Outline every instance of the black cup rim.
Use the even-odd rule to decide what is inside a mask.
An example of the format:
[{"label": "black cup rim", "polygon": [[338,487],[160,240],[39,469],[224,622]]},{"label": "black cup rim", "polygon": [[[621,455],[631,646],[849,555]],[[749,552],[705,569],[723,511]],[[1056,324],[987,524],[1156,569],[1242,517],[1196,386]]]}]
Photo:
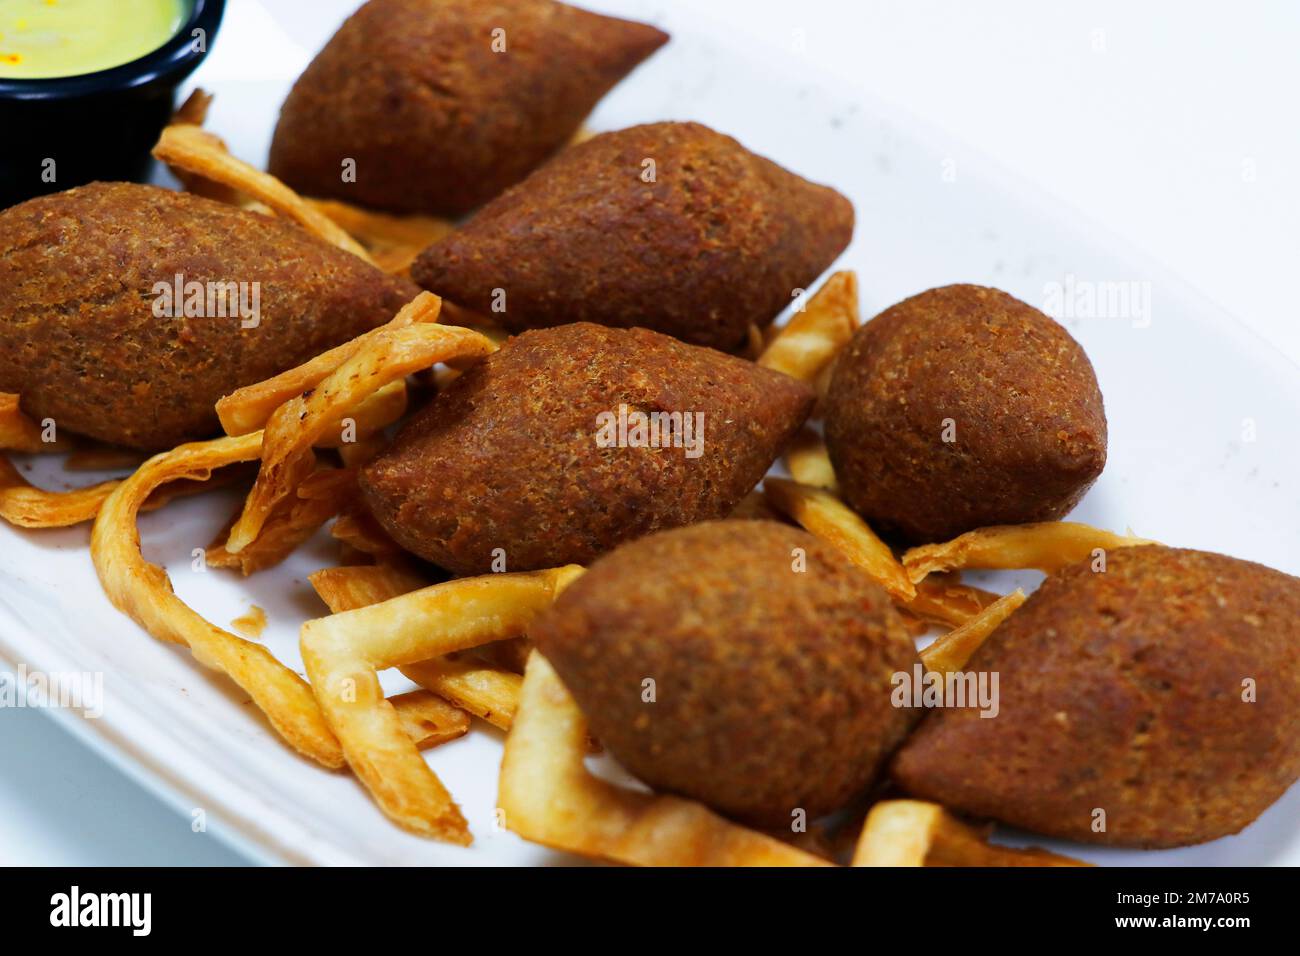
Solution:
[{"label": "black cup rim", "polygon": [[[126,90],[162,81],[176,85],[199,65],[210,50],[224,12],[225,0],[193,0],[189,17],[174,36],[164,45],[140,58],[108,69],[69,77],[0,80],[0,98],[27,100],[59,100]],[[207,35],[206,47],[202,52],[194,50],[192,32],[196,29],[203,29]]]}]

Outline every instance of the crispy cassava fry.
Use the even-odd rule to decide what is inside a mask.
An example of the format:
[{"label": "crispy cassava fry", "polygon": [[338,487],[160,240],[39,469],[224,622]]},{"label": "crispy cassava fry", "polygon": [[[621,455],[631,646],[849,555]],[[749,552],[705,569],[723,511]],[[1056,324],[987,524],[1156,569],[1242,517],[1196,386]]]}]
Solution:
[{"label": "crispy cassava fry", "polygon": [[850,339],[860,323],[856,274],[850,270],[834,273],[807,302],[803,309],[794,313],[788,322],[768,344],[758,359],[759,365],[780,371],[812,384],[838,350]]},{"label": "crispy cassava fry", "polygon": [[[504,730],[508,730],[516,710],[521,679],[518,675],[497,667],[462,658],[457,660],[430,660],[399,668],[405,676],[460,708]],[[402,568],[382,564],[324,569],[308,577],[323,601],[336,613],[375,604],[426,586],[428,582],[418,574]]]},{"label": "crispy cassava fry", "polygon": [[0,451],[10,451],[32,454],[40,454],[67,451],[69,443],[65,440],[45,441],[41,426],[20,410],[20,399],[17,394],[0,392]]},{"label": "crispy cassava fry", "polygon": [[944,635],[920,652],[919,656],[927,670],[939,672],[955,672],[961,669],[979,647],[1007,617],[1024,603],[1026,596],[1022,590],[1018,589],[1012,593],[996,601],[978,615]]},{"label": "crispy cassava fry", "polygon": [[11,524],[29,528],[47,528],[72,526],[93,519],[106,499],[119,484],[116,480],[103,482],[89,487],[64,492],[48,491],[32,486],[5,457],[0,456],[0,517]]},{"label": "crispy cassava fry", "polygon": [[394,711],[384,699],[377,675],[379,669],[408,665],[492,641],[520,635],[535,614],[550,604],[559,587],[582,569],[567,567],[543,571],[460,579],[422,589],[369,606],[304,623],[301,634],[301,652],[316,696],[354,771],[393,821],[413,832],[466,846],[471,840],[465,820],[446,789],[403,734]]},{"label": "crispy cassava fry", "polygon": [[263,381],[237,390],[217,401],[216,408],[223,429],[230,435],[242,435],[262,428],[275,410],[285,402],[313,388],[382,333],[421,323],[438,323],[443,301],[429,293],[422,293],[402,308],[388,323],[318,355],[301,365]]},{"label": "crispy cassava fry", "polygon": [[236,554],[254,541],[275,505],[286,497],[310,469],[313,445],[341,415],[392,381],[399,381],[410,373],[450,358],[488,355],[495,347],[489,340],[473,330],[435,324],[421,324],[384,331],[369,341],[310,392],[289,400],[279,407],[267,422],[259,476],[246,501],[244,511],[233,528],[225,548]]},{"label": "crispy cassava fry", "polygon": [[322,569],[309,575],[309,580],[319,596],[332,613],[339,613],[379,603],[428,586],[430,582],[414,571],[383,564]]},{"label": "crispy cassava fry", "polygon": [[458,738],[467,733],[470,725],[469,715],[459,708],[426,691],[420,690],[394,696],[388,700],[393,706],[404,731],[418,749],[428,749]]},{"label": "crispy cassava fry", "polygon": [[422,687],[449,701],[465,711],[505,731],[509,730],[516,715],[522,682],[521,676],[506,669],[478,661],[462,658],[453,660],[443,658],[400,667],[401,673]]},{"label": "crispy cassava fry", "polygon": [[328,217],[312,207],[280,180],[237,159],[229,153],[220,139],[196,125],[178,123],[166,127],[153,150],[154,157],[167,164],[242,193],[264,204],[279,214],[291,219],[324,241],[350,252],[373,264],[372,260],[364,248]]},{"label": "crispy cassava fry", "polygon": [[406,411],[408,398],[405,381],[394,381],[364,399],[352,409],[345,412],[324,429],[322,436],[314,443],[318,447],[327,447],[341,450],[356,443],[358,439],[371,436],[397,421]]},{"label": "crispy cassava fry", "polygon": [[[119,484],[120,480],[110,480],[83,488],[65,491],[47,491],[31,485],[6,458],[0,455],[0,518],[17,526],[31,528],[47,528],[66,527],[93,520],[103,503]],[[241,477],[236,468],[206,482],[183,479],[170,482],[156,489],[142,506],[141,511],[154,511],[173,499],[223,486]]]},{"label": "crispy cassava fry", "polygon": [[223,544],[229,528],[238,517],[239,511],[206,551],[205,560],[209,566],[238,569],[245,576],[278,564],[306,541],[349,500],[356,495],[356,471],[351,468],[320,468],[299,485],[297,495],[280,502],[258,537],[248,548],[236,554],[228,553]]},{"label": "crispy cassava fry", "polygon": [[216,468],[256,458],[261,450],[261,433],[188,444],[155,456],[113,490],[101,508],[92,532],[91,556],[109,601],[158,639],[188,646],[200,663],[228,675],[251,696],[283,738],[298,751],[330,767],[342,766],[342,754],[307,685],[299,676],[276,660],[266,648],[238,637],[206,621],[176,596],[164,569],[147,561],[141,553],[136,514],[151,492],[161,484],[181,478],[204,479]]},{"label": "crispy cassava fry", "polygon": [[963,568],[1009,570],[1036,569],[1049,574],[1066,566],[1089,558],[1099,551],[1157,543],[1130,535],[1120,535],[1081,523],[1060,521],[986,527],[968,532],[950,541],[914,547],[903,555],[903,564],[913,582],[918,582],[931,573]]},{"label": "crispy cassava fry", "polygon": [[916,597],[905,605],[906,610],[921,620],[940,625],[960,626],[975,617],[999,599],[1001,595],[960,583],[956,574],[940,574],[930,575],[916,583]]},{"label": "crispy cassava fry", "polygon": [[500,778],[498,802],[506,827],[528,840],[588,857],[642,866],[823,866],[826,862],[771,837],[726,821],[695,801],[631,791],[598,779],[585,770],[586,729],[584,716],[545,658],[535,651],[529,661],[515,723],[507,737]]},{"label": "crispy cassava fry", "polygon": [[794,480],[803,485],[820,488],[836,494],[837,481],[827,448],[821,436],[813,429],[805,427],[792,441],[785,453],[786,463]]},{"label": "crispy cassava fry", "polygon": [[379,268],[392,274],[406,274],[414,258],[427,247],[456,229],[455,224],[447,220],[421,215],[399,216],[371,211],[339,201],[305,198],[308,206],[325,216],[347,232],[365,248]]},{"label": "crispy cassava fry", "polygon": [[764,480],[765,495],[774,507],[794,520],[814,535],[841,549],[856,564],[862,568],[896,600],[905,603],[915,598],[915,587],[887,545],[879,539],[866,523],[833,494],[825,490],[782,479],[770,478]]},{"label": "crispy cassava fry", "polygon": [[1085,866],[1089,864],[1036,848],[1015,849],[987,843],[988,828],[981,829],[959,821],[937,804],[908,800],[890,800],[877,803],[868,815],[850,865],[857,867],[918,867],[922,866],[1013,867],[1051,866],[1056,867]]},{"label": "crispy cassava fry", "polygon": [[134,470],[146,459],[147,455],[133,450],[104,445],[93,444],[86,447],[77,448],[69,454],[63,463],[63,470],[71,472]]}]

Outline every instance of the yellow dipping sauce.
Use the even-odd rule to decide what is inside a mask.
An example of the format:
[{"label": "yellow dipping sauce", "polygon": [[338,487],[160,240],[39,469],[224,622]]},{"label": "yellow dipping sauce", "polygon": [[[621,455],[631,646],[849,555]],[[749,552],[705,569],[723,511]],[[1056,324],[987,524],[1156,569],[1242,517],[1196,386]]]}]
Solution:
[{"label": "yellow dipping sauce", "polygon": [[0,0],[0,79],[24,79],[66,77],[95,72],[127,63],[160,48],[177,33],[190,11],[186,0]]}]

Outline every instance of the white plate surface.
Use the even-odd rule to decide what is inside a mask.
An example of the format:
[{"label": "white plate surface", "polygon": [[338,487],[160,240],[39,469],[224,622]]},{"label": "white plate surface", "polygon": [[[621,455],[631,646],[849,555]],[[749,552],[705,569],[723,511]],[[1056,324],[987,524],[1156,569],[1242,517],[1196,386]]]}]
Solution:
[{"label": "white plate surface", "polygon": [[[1228,316],[1073,210],[1040,195],[914,120],[816,74],[805,61],[738,47],[723,27],[679,2],[670,7],[632,0],[591,5],[661,23],[674,41],[601,103],[590,125],[603,130],[659,119],[697,119],[736,136],[751,148],[851,196],[858,211],[858,234],[839,265],[859,271],[865,316],[927,287],[958,281],[995,285],[1041,308],[1052,282],[1141,282],[1150,295],[1149,318],[1131,315],[1063,320],[1097,367],[1110,422],[1110,457],[1105,473],[1073,517],[1180,545],[1220,551],[1300,574],[1300,428],[1300,371]],[[468,737],[430,752],[429,760],[465,810],[477,843],[468,851],[421,840],[390,826],[350,775],[324,771],[287,751],[239,689],[195,665],[187,652],[154,641],[112,608],[102,594],[87,554],[88,528],[29,533],[0,525],[0,660],[47,672],[102,671],[106,701],[102,718],[89,721],[64,713],[70,729],[184,810],[203,809],[243,850],[269,862],[340,864],[546,864],[576,862],[492,829],[501,735],[479,725]],[[296,639],[301,621],[324,613],[305,576],[333,562],[329,541],[318,539],[279,568],[250,577],[190,570],[190,550],[207,544],[236,502],[225,493],[176,504],[141,521],[147,556],[166,565],[181,596],[222,627],[256,603],[269,613],[264,641],[282,660],[301,671]],[[235,0],[213,56],[195,80],[218,95],[209,123],[244,158],[263,161],[279,104],[289,85],[337,20],[278,21],[258,4]],[[1103,864],[1300,864],[1300,788],[1294,788],[1244,833],[1199,847],[1148,853],[1047,844]],[[26,461],[34,480],[62,488],[70,477],[49,462]],[[385,681],[390,693],[409,686],[399,677]],[[1003,590],[1017,577],[990,577]]]}]

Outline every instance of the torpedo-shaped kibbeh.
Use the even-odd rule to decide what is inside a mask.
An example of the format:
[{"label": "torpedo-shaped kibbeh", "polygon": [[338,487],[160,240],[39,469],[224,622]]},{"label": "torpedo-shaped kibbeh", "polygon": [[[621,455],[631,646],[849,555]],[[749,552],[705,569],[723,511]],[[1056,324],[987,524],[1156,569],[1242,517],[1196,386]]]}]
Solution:
[{"label": "torpedo-shaped kibbeh", "polygon": [[0,390],[19,394],[22,410],[38,421],[50,418],[62,429],[116,445],[154,451],[219,432],[215,403],[225,394],[276,374],[390,319],[419,290],[290,223],[185,193],[129,183],[98,183],[28,201],[0,213]]},{"label": "torpedo-shaped kibbeh", "polygon": [[[453,573],[468,575],[504,569],[516,571],[587,562],[622,542],[658,530],[726,516],[756,484],[811,411],[813,391],[803,383],[738,358],[682,343],[649,330],[617,330],[585,323],[523,333],[465,372],[404,426],[391,446],[362,471],[361,488],[372,512],[398,544]],[[652,430],[648,416],[660,413],[659,425]]]},{"label": "torpedo-shaped kibbeh", "polygon": [[1084,842],[1155,848],[1195,844],[1238,832],[1278,799],[1300,775],[1300,579],[1259,565],[1213,553],[1146,546],[1111,551],[1103,572],[1092,558],[1055,574],[987,640],[965,670],[1000,674],[999,711],[987,720],[974,708],[937,710],[929,714],[895,757],[892,777],[908,792],[981,818],[996,819],[1037,833]]},{"label": "torpedo-shaped kibbeh", "polygon": [[583,321],[616,327],[647,327],[693,343],[730,351],[744,343],[751,325],[762,328],[831,265],[853,237],[854,213],[851,203],[833,189],[810,182],[745,149],[739,142],[697,123],[664,122],[603,134],[564,152],[485,207],[462,228],[424,251],[411,269],[418,283],[460,305],[488,313],[512,331]]},{"label": "torpedo-shaped kibbeh", "polygon": [[[668,35],[650,25],[603,16],[550,0],[370,0],[348,19],[299,78],[283,106],[270,153],[269,171],[299,191],[387,210],[457,216],[475,208],[518,181],[571,140],[585,118],[607,91],[668,40]],[[355,177],[344,177],[346,162],[355,163]]]},{"label": "torpedo-shaped kibbeh", "polygon": [[892,676],[920,666],[915,648],[887,594],[836,548],[801,530],[769,520],[707,522],[656,534],[625,545],[600,559],[529,626],[529,632],[581,707],[593,733],[628,770],[653,787],[698,799],[726,814],[760,826],[787,828],[799,818],[814,819],[844,806],[864,791],[918,716],[915,710],[892,706]]},{"label": "torpedo-shaped kibbeh", "polygon": [[1083,348],[1053,318],[1001,291],[974,285],[954,285],[921,292],[891,307],[862,326],[836,358],[824,409],[827,446],[844,499],[879,532],[912,544],[945,540],[979,527],[1060,519],[1078,503],[1104,469],[1107,451],[1107,419],[1095,372]]}]

